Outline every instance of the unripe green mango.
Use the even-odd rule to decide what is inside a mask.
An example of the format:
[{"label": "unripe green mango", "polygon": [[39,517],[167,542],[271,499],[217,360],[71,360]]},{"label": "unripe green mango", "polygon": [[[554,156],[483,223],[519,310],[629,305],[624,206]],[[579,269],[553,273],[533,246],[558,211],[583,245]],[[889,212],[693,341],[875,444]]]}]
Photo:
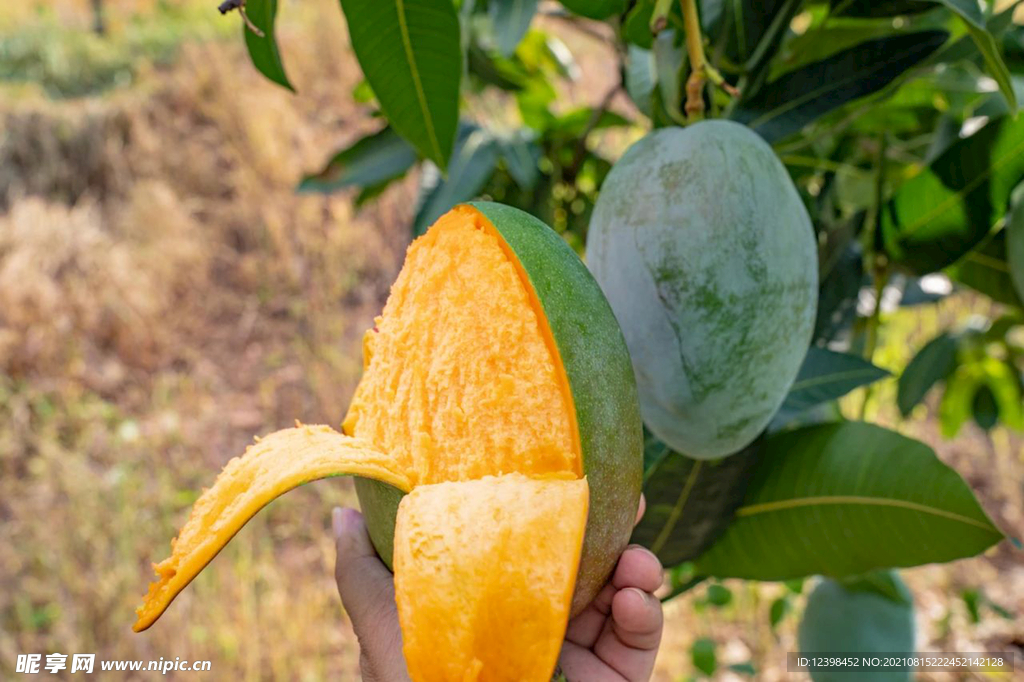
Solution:
[{"label": "unripe green mango", "polygon": [[610,303],[624,333],[636,373],[643,418],[652,433],[675,449],[697,459],[712,459],[735,453],[747,445],[768,425],[795,378],[812,336],[818,285],[816,244],[809,216],[784,166],[766,142],[743,125],[718,120],[654,131],[633,145],[611,170],[604,183],[592,217],[587,242],[587,261]]}]

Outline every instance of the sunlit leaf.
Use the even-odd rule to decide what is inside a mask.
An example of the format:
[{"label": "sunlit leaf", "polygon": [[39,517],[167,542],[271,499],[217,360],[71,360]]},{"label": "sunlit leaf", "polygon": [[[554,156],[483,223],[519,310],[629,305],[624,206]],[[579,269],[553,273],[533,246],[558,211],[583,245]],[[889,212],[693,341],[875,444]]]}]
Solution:
[{"label": "sunlit leaf", "polygon": [[933,272],[952,264],[982,241],[1006,212],[1011,192],[1024,176],[1024,118],[1003,117],[989,122],[972,135],[956,142],[920,173],[900,186],[882,213],[881,225],[887,250],[893,259],[920,274]]},{"label": "sunlit leaf", "polygon": [[393,2],[374,0],[340,0],[347,21],[352,46],[363,72],[391,126],[423,155],[445,170],[453,149],[458,121],[459,83],[462,71],[459,21],[451,0],[400,0]]},{"label": "sunlit leaf", "polygon": [[290,90],[295,91],[284,70],[275,35],[275,24],[278,0],[248,0],[245,5],[246,15],[263,35],[259,35],[243,23],[244,40],[252,62],[257,69],[270,80]]}]

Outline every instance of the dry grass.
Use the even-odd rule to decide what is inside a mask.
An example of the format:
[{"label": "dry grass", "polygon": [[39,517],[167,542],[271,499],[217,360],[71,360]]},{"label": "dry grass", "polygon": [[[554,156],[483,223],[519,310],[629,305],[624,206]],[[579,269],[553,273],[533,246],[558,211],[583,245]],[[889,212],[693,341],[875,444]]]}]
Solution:
[{"label": "dry grass", "polygon": [[[103,659],[212,659],[214,679],[356,679],[357,651],[333,587],[331,543],[324,529],[331,505],[355,502],[350,483],[339,479],[306,487],[275,503],[248,525],[149,633],[132,635],[129,628],[153,560],[159,560],[199,489],[255,435],[290,423],[294,417],[338,424],[360,369],[358,340],[383,301],[404,249],[413,185],[407,181],[358,215],[347,196],[297,196],[291,189],[302,171],[317,167],[332,148],[377,126],[348,96],[359,75],[347,49],[337,4],[331,0],[288,3],[280,33],[289,71],[301,94],[295,98],[259,78],[248,65],[239,41],[187,44],[172,67],[144,67],[132,88],[85,100],[51,102],[31,89],[11,88],[0,105],[0,492],[0,662],[0,677],[10,676],[17,652],[95,652]],[[694,638],[714,636],[726,664],[754,660],[760,679],[780,679],[783,652],[794,649],[794,617],[773,634],[768,625],[767,607],[780,586],[734,584],[735,603],[724,610],[694,608],[701,591],[671,603],[657,679],[678,680],[693,674],[688,652]],[[918,595],[923,644],[936,648],[999,649],[1024,636],[1019,625],[986,615],[979,627],[968,624],[957,593],[982,584],[991,598],[1019,614],[1024,612],[1024,567],[1006,548],[990,557],[908,572]],[[999,432],[991,440],[975,433],[939,449],[980,490],[988,510],[1008,528],[1023,532],[1021,442]],[[890,325],[881,362],[896,366],[934,330],[978,304],[960,301],[941,305],[936,313],[904,315]],[[87,26],[83,0],[63,0],[52,10],[71,25]],[[16,2],[0,11],[0,28],[30,20]],[[902,427],[936,443],[934,425],[922,417]],[[569,95],[596,101],[604,91],[600,83]],[[586,72],[607,71],[590,52],[582,60]],[[587,38],[568,36],[572,48],[587,47]],[[110,3],[115,19],[127,3]]]}]

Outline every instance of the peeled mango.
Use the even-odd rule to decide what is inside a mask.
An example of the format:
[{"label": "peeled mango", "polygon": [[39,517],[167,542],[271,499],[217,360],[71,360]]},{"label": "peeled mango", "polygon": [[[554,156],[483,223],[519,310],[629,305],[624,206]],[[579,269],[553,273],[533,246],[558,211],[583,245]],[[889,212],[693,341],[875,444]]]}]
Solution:
[{"label": "peeled mango", "polygon": [[596,282],[566,242],[540,221],[515,209],[488,202],[454,207],[412,245],[382,313],[364,337],[364,372],[340,433],[329,427],[297,425],[266,436],[227,464],[213,485],[198,498],[167,559],[154,565],[157,576],[137,613],[136,632],[150,628],[175,598],[260,508],[297,486],[325,477],[354,475],[372,541],[395,574],[395,593],[407,666],[413,682],[547,682],[552,676],[569,618],[590,602],[605,582],[628,541],[639,501],[642,473],[642,429],[635,383],[624,339]]},{"label": "peeled mango", "polygon": [[818,279],[815,237],[808,213],[782,162],[758,135],[737,123],[715,120],[680,128],[657,129],[633,145],[613,167],[604,183],[591,220],[587,243],[588,264],[608,299],[623,330],[635,370],[644,422],[660,440],[695,459],[716,459],[742,450],[767,426],[795,378],[811,338],[816,308]]}]

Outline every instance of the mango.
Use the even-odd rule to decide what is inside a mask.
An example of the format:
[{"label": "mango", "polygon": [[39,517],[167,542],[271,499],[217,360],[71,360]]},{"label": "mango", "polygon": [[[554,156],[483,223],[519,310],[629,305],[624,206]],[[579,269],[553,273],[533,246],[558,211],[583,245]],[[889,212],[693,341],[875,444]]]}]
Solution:
[{"label": "mango", "polygon": [[812,336],[818,284],[816,244],[810,218],[790,177],[770,146],[748,128],[732,122],[714,120],[686,127],[658,129],[634,144],[613,167],[605,181],[591,219],[587,241],[587,262],[607,297],[624,332],[635,370],[644,422],[657,437],[676,450],[696,459],[713,459],[739,452],[768,425],[796,376]]}]

